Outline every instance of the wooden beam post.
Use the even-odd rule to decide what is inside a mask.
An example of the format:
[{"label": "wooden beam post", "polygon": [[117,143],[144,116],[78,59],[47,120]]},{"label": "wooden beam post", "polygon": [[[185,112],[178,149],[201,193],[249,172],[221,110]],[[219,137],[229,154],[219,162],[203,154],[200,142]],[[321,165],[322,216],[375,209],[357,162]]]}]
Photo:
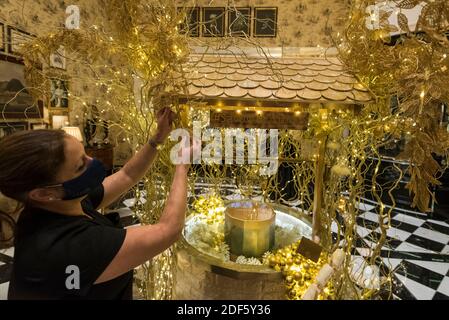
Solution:
[{"label": "wooden beam post", "polygon": [[327,136],[323,136],[318,140],[319,146],[319,150],[315,164],[315,175],[314,192],[313,215],[312,233],[313,241],[318,242],[322,242],[322,225],[321,218],[323,213],[322,211],[324,192],[325,165],[325,156]]}]

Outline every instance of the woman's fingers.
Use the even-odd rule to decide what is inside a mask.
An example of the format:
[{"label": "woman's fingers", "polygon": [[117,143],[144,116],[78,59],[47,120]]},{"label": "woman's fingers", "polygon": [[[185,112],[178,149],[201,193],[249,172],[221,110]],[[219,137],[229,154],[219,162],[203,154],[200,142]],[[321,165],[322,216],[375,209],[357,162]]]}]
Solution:
[{"label": "woman's fingers", "polygon": [[161,109],[160,109],[157,114],[158,117],[162,117],[166,116],[171,110],[169,109],[171,108],[165,107]]},{"label": "woman's fingers", "polygon": [[166,108],[162,116],[164,120],[167,120],[169,124],[172,124],[173,122],[176,118],[176,113],[173,112],[170,108]]},{"label": "woman's fingers", "polygon": [[162,116],[165,111],[165,108],[161,108],[163,109],[159,109],[156,115],[157,118],[163,117]]},{"label": "woman's fingers", "polygon": [[169,115],[169,119],[170,123],[171,123],[177,119],[177,114],[171,110],[170,109]]},{"label": "woman's fingers", "polygon": [[163,122],[163,121],[165,122],[168,118],[169,113],[167,112],[167,108],[164,108],[160,110],[158,114],[158,118],[159,122]]}]

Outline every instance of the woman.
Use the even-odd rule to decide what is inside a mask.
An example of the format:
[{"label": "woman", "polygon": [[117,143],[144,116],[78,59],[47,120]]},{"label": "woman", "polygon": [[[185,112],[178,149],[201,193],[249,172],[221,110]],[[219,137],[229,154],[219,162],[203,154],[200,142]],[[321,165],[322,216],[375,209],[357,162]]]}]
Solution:
[{"label": "woman", "polygon": [[125,229],[116,227],[108,218],[99,214],[96,210],[107,207],[141,180],[155,159],[159,146],[170,134],[174,114],[168,109],[164,109],[159,113],[157,134],[118,172],[106,178],[104,169],[99,161],[88,157],[81,143],[60,131],[43,130],[16,133],[0,140],[0,192],[11,198],[24,203],[25,207],[18,220],[13,271],[9,289],[9,299],[132,299],[133,269],[170,247],[178,238],[184,226],[187,198],[187,179],[188,167],[184,165],[177,166],[170,194],[162,216],[158,224]]}]

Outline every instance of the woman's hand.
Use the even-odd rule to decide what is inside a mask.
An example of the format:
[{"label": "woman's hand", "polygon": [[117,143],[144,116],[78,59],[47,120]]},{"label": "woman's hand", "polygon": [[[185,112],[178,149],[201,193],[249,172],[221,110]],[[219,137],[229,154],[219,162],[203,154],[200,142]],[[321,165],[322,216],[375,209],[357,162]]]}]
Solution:
[{"label": "woman's hand", "polygon": [[158,125],[156,134],[154,138],[156,143],[160,144],[164,143],[167,138],[170,134],[172,130],[173,123],[174,119],[175,121],[176,115],[170,108],[167,107],[160,110],[157,115],[157,119]]},{"label": "woman's hand", "polygon": [[185,157],[183,156],[188,156],[188,163],[182,164],[176,166],[177,168],[175,169],[184,169],[188,171],[190,168],[195,155],[200,153],[202,145],[201,146],[201,141],[197,139],[190,139],[190,144],[185,150],[181,149],[179,152],[178,156],[181,158]]}]

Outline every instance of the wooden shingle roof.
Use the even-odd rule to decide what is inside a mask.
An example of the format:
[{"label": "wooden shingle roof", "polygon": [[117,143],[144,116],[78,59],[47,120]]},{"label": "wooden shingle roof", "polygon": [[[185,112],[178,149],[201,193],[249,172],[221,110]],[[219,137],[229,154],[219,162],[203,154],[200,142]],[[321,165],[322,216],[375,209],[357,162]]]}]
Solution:
[{"label": "wooden shingle roof", "polygon": [[224,100],[242,101],[246,100],[267,101],[284,101],[292,103],[327,103],[364,104],[373,99],[366,88],[359,84],[355,78],[345,71],[344,67],[338,58],[319,58],[315,57],[299,58],[265,59],[245,57],[191,56],[189,62],[184,69],[188,85],[187,97],[208,100]]}]

